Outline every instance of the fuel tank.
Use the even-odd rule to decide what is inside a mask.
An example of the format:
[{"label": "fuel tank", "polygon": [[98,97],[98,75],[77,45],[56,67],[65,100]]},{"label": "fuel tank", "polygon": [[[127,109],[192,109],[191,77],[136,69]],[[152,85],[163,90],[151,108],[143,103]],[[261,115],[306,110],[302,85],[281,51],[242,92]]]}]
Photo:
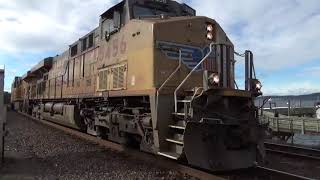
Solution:
[{"label": "fuel tank", "polygon": [[64,103],[57,103],[53,105],[53,109],[52,107],[54,113],[57,114],[63,114]]},{"label": "fuel tank", "polygon": [[50,103],[45,103],[44,107],[44,111],[47,112],[52,112],[52,110],[54,103],[52,102],[48,102]]}]

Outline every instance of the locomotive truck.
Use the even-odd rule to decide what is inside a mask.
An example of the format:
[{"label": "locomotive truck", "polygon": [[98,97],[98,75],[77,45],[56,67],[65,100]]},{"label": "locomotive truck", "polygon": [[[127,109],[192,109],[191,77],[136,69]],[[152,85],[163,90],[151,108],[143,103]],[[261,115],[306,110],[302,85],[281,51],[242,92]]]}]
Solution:
[{"label": "locomotive truck", "polygon": [[[118,143],[171,159],[185,162],[195,167],[212,171],[225,171],[252,167],[263,152],[263,130],[258,121],[258,110],[254,103],[254,99],[261,94],[261,83],[256,79],[252,51],[247,51],[243,54],[236,53],[232,42],[218,23],[213,19],[196,15],[196,11],[188,5],[170,0],[124,0],[109,9],[100,16],[99,26],[69,46],[67,50],[59,55],[43,59],[22,77],[16,77],[12,85],[12,104],[15,109],[43,120],[51,121]],[[235,55],[245,57],[245,86],[243,90],[239,89],[235,80]]]}]

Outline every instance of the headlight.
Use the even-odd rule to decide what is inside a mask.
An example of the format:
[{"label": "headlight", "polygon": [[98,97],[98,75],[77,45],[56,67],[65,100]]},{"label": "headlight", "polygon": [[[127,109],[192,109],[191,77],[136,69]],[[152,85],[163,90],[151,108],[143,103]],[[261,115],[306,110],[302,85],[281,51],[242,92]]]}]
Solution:
[{"label": "headlight", "polygon": [[250,90],[253,94],[256,98],[257,97],[261,95],[262,95],[261,88],[262,90],[262,85],[260,81],[257,79],[251,79],[250,82]]},{"label": "headlight", "polygon": [[213,25],[212,24],[208,24],[207,26],[207,30],[208,32],[212,32],[213,30]]},{"label": "headlight", "polygon": [[256,89],[259,90],[261,90],[262,86],[261,82],[257,81],[256,85]]},{"label": "headlight", "polygon": [[210,75],[208,79],[210,85],[215,85],[219,84],[220,80],[220,78],[218,74],[214,73]]},{"label": "headlight", "polygon": [[207,35],[207,39],[212,40],[213,38],[213,34],[210,32],[208,32]]}]

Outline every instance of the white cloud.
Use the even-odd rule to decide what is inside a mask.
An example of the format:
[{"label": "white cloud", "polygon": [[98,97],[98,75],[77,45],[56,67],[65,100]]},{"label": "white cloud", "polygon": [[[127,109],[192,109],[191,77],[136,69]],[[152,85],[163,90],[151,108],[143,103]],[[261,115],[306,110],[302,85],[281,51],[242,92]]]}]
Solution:
[{"label": "white cloud", "polygon": [[113,4],[116,4],[114,0],[105,1],[101,0],[80,1],[76,0],[71,0],[67,1],[61,0],[46,1],[40,0],[13,0],[9,1],[5,0],[0,0],[0,41],[2,42],[0,45],[0,50],[13,53],[22,52],[30,52],[34,53],[48,51],[61,51],[66,49],[69,45],[94,28],[98,26],[99,16],[101,14],[109,7]]},{"label": "white cloud", "polygon": [[[178,0],[186,2],[197,10],[198,15],[208,16],[217,20],[234,42],[236,49],[241,52],[248,48],[254,51],[257,69],[261,69],[266,73],[276,69],[286,69],[291,66],[297,66],[316,59],[320,59],[320,44],[318,41],[320,38],[320,0],[310,0],[306,1],[300,0],[280,0],[276,2],[265,0],[245,0],[241,1],[229,0],[219,1],[221,0]],[[0,0],[0,53],[8,53],[22,60],[25,60],[25,54],[29,54],[29,59],[32,54],[51,52],[58,53],[67,49],[69,45],[94,28],[98,26],[99,15],[119,0],[44,0]],[[315,85],[310,81],[306,81],[302,83],[293,83],[287,82],[288,85],[279,88],[265,87],[264,91],[270,94],[295,94],[320,91],[319,85]],[[308,73],[319,77],[320,68],[315,67],[304,70],[302,73]],[[33,62],[25,62],[24,66],[28,69]],[[12,71],[11,75],[16,74]]]},{"label": "white cloud", "polygon": [[[240,2],[233,0],[226,0],[222,2],[218,0],[204,0],[200,1],[192,0],[189,4],[195,8],[199,15],[208,16],[215,19],[223,26],[234,42],[238,50],[243,50],[248,48],[253,50],[258,68],[263,68],[268,70],[275,69],[302,64],[320,57],[320,43],[314,41],[320,38],[320,32],[318,29],[320,25],[320,2],[316,0],[301,1],[283,0],[276,3],[272,1],[262,1],[244,0]],[[98,25],[98,19],[100,14],[119,0],[89,0],[85,1],[71,0],[67,1],[61,0],[13,0],[9,1],[5,0],[0,0],[0,41],[5,43],[0,43],[0,50],[5,50],[11,52],[18,52],[22,51],[29,52],[60,51],[66,49],[67,46]]]},{"label": "white cloud", "polygon": [[272,1],[262,1],[244,0],[240,2],[232,0],[225,0],[222,2],[218,0],[207,0],[197,1],[193,0],[192,3],[200,15],[210,16],[215,19],[223,26],[234,42],[237,49],[243,50],[248,48],[254,51],[257,67],[269,70],[280,69],[305,63],[320,58],[320,43],[316,41],[320,39],[320,33],[319,29],[320,25],[320,1],[314,0],[303,1],[281,0],[276,2]]}]

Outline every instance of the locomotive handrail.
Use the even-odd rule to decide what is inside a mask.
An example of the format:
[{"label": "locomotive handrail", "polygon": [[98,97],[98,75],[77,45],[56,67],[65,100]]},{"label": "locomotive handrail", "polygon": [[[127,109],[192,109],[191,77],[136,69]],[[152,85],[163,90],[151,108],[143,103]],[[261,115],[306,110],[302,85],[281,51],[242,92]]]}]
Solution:
[{"label": "locomotive handrail", "polygon": [[168,81],[172,79],[172,78],[178,71],[181,67],[182,63],[182,51],[183,50],[179,49],[179,65],[177,67],[170,75],[160,87],[157,91],[157,97],[156,104],[156,108],[158,108],[158,103],[159,93],[167,83]]},{"label": "locomotive handrail", "polygon": [[197,64],[185,78],[176,89],[174,92],[174,97],[175,109],[175,113],[179,112],[178,111],[177,106],[177,93],[180,89],[193,73],[209,56],[212,52],[212,46],[217,45],[217,43],[211,43],[209,47],[210,50],[204,58]]}]

